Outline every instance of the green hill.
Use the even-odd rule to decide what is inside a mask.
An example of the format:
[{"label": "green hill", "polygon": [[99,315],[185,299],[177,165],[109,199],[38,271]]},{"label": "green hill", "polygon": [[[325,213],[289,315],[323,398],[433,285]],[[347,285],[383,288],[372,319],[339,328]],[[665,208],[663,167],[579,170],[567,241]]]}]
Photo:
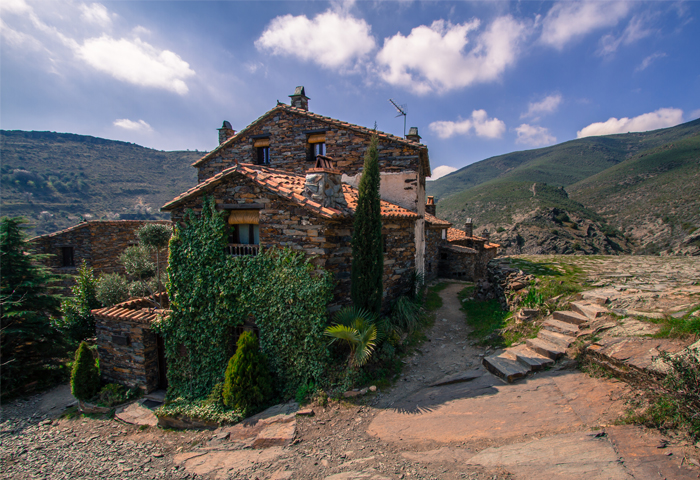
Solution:
[{"label": "green hill", "polygon": [[202,156],[203,152],[176,151],[167,152],[146,148],[130,143],[72,134],[48,132],[0,131],[0,150],[2,154],[1,180],[2,196],[2,215],[22,215],[27,217],[33,225],[32,233],[40,234],[49,233],[75,224],[81,219],[105,219],[128,218],[157,219],[166,218],[158,209],[169,200],[196,184],[196,171],[190,164]]},{"label": "green hill", "polygon": [[[586,253],[621,251],[691,253],[695,250],[694,233],[700,225],[698,207],[699,189],[697,143],[700,127],[700,119],[671,128],[648,132],[585,138],[541,149],[513,153],[491,158],[466,167],[427,185],[428,194],[436,196],[438,215],[459,224],[467,217],[472,217],[478,226],[488,228],[494,235],[494,240],[505,245],[508,253],[539,253],[575,251]],[[564,230],[554,220],[557,212],[568,214],[576,226],[572,231]],[[583,225],[591,234],[581,238],[580,231]],[[523,236],[522,227],[526,227],[527,235]]]}]

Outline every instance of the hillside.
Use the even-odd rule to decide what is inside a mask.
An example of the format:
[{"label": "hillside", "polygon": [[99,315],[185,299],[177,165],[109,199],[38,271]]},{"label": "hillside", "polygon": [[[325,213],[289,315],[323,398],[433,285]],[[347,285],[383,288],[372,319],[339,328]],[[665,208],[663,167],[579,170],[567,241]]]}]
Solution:
[{"label": "hillside", "polygon": [[22,215],[28,217],[33,226],[32,234],[50,233],[75,224],[81,219],[126,219],[130,218],[155,219],[166,218],[158,209],[169,200],[196,184],[196,171],[190,164],[202,156],[203,152],[176,151],[164,152],[129,143],[79,135],[49,132],[0,131],[2,205],[2,214],[11,216]]},{"label": "hillside", "polygon": [[[472,217],[479,232],[485,228],[492,232],[494,240],[506,246],[506,253],[613,253],[617,252],[693,254],[699,250],[697,230],[700,225],[698,210],[700,161],[697,154],[697,144],[700,133],[700,119],[679,126],[650,132],[585,138],[542,149],[513,153],[491,158],[466,167],[434,182],[428,182],[428,194],[438,197],[437,214],[458,224],[466,217]],[[554,219],[563,212],[578,226],[571,231],[562,228]],[[591,234],[581,237],[584,227]]]}]

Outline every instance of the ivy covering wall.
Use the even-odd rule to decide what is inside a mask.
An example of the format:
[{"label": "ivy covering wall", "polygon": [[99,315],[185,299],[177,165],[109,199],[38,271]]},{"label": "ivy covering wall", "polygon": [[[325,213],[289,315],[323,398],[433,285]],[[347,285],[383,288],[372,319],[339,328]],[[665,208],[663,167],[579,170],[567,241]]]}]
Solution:
[{"label": "ivy covering wall", "polygon": [[327,322],[326,306],[332,297],[333,284],[329,273],[311,264],[304,254],[280,249],[268,249],[255,256],[233,257],[225,254],[226,224],[210,199],[205,199],[201,215],[197,218],[191,211],[186,215],[184,225],[177,225],[171,240],[167,288],[170,300],[171,314],[154,328],[165,338],[166,356],[168,368],[168,397],[194,399],[206,396],[216,384],[222,381],[229,358],[233,327],[240,325],[251,315],[260,331],[260,347],[267,356],[280,393],[288,394],[309,381],[319,381],[322,377],[328,354],[323,332]]}]

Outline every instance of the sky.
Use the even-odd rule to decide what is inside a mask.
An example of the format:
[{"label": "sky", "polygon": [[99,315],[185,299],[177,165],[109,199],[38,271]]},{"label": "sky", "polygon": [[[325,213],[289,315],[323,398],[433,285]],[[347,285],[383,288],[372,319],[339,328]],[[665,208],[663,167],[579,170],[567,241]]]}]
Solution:
[{"label": "sky", "polygon": [[304,85],[312,112],[402,136],[405,122],[388,99],[405,109],[408,128],[416,126],[429,151],[434,179],[479,160],[514,151],[543,147],[582,137],[670,127],[700,117],[700,1],[609,2],[472,1],[256,1],[126,1],[106,2],[4,0],[0,2],[0,125],[1,129],[67,132],[130,142],[161,150],[211,150],[219,144],[217,130],[226,119],[239,131],[280,102],[288,103],[296,86]]}]

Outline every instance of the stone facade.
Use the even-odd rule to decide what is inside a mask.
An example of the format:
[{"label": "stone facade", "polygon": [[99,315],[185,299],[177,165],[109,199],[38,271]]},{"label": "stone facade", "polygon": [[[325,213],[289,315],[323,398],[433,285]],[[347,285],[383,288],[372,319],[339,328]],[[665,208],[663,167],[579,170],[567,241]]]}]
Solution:
[{"label": "stone facade", "polygon": [[[150,223],[154,223],[170,225],[170,221],[115,220],[117,221],[92,221],[84,222],[61,231],[37,237],[30,240],[30,244],[38,254],[51,254],[45,261],[45,265],[58,273],[67,274],[74,274],[78,268],[83,262],[94,269],[95,274],[104,273],[125,273],[123,268],[120,264],[118,258],[127,247],[138,244],[136,232],[141,226]],[[167,265],[167,255],[162,255],[160,268],[164,269]]]}]

